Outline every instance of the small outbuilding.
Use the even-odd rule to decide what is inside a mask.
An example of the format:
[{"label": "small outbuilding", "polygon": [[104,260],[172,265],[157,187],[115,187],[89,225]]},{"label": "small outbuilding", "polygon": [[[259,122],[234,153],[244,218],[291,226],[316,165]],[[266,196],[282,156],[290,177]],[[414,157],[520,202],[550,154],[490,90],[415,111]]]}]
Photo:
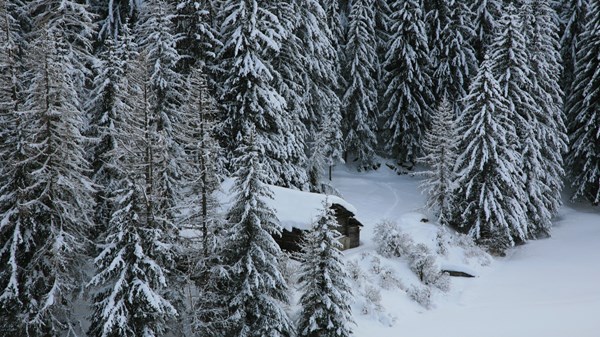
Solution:
[{"label": "small outbuilding", "polygon": [[[323,207],[324,202],[335,211],[336,218],[339,224],[337,230],[341,233],[340,242],[344,250],[359,246],[360,240],[360,230],[363,225],[356,218],[357,211],[354,206],[338,196],[321,194],[295,190],[292,189],[269,185],[273,193],[273,199],[268,199],[264,201],[273,209],[283,228],[281,237],[275,237],[275,240],[283,250],[291,252],[299,251],[302,238],[304,232],[310,229]],[[223,186],[223,191],[228,191],[232,184],[232,180],[226,180]]]}]

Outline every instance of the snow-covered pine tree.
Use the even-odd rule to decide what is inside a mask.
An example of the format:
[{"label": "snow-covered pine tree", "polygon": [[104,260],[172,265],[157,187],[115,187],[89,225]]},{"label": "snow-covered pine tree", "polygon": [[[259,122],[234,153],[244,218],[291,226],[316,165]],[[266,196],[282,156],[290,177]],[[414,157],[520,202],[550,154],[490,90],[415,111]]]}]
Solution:
[{"label": "snow-covered pine tree", "polygon": [[478,243],[488,247],[493,252],[501,253],[507,248],[527,238],[527,220],[526,211],[521,204],[526,198],[520,167],[521,161],[519,153],[514,147],[517,137],[509,101],[504,96],[493,72],[494,61],[486,57],[471,85],[469,94],[466,98],[466,107],[458,122],[458,132],[461,137],[455,171],[457,177],[454,204],[455,210],[452,224],[462,231],[468,232]]},{"label": "snow-covered pine tree", "polygon": [[129,54],[135,47],[131,45],[132,41],[129,27],[125,24],[122,28],[117,41],[113,40],[111,35],[103,41],[104,46],[95,63],[96,73],[91,90],[87,108],[90,120],[86,135],[92,139],[92,145],[89,150],[92,172],[92,180],[97,186],[95,194],[96,205],[95,214],[95,227],[94,232],[99,233],[106,228],[112,211],[112,207],[109,201],[111,192],[115,190],[115,185],[119,179],[119,175],[111,157],[115,146],[116,138],[115,122],[121,117],[121,110],[130,109],[131,104],[125,94],[127,83],[125,75],[126,68],[130,60]]},{"label": "snow-covered pine tree", "polygon": [[253,137],[254,132],[247,129],[244,133],[250,135],[239,147],[237,153],[235,182],[231,191],[233,195],[233,204],[227,215],[228,220],[221,232],[223,236],[219,253],[221,260],[222,273],[219,281],[220,305],[227,313],[224,322],[212,322],[213,326],[222,326],[215,331],[215,336],[265,336],[284,337],[293,334],[293,325],[283,307],[288,301],[288,289],[277,262],[280,249],[272,237],[280,234],[281,228],[273,210],[269,208],[265,199],[272,198],[272,193],[265,183],[267,177],[261,161],[264,151]]},{"label": "snow-covered pine tree", "polygon": [[148,169],[151,173],[151,192],[147,196],[154,199],[155,216],[161,221],[174,223],[176,213],[175,209],[181,197],[182,186],[188,169],[186,154],[180,137],[189,134],[188,126],[183,116],[184,78],[176,69],[177,63],[181,58],[175,47],[180,36],[175,34],[173,25],[174,9],[166,0],[148,0],[140,9],[139,23],[136,29],[137,43],[145,60],[144,67],[149,75],[142,77],[148,79],[147,87],[150,107],[149,114],[149,140],[148,144],[151,158]]},{"label": "snow-covered pine tree", "polygon": [[444,31],[447,27],[449,23],[450,5],[449,0],[432,0],[423,2],[423,9],[425,17],[425,29],[429,46],[430,66],[432,82],[432,91],[435,96],[436,104],[443,98],[436,95],[446,86],[439,85],[440,79],[445,76],[439,72],[447,70],[442,68],[441,62],[444,57],[444,52],[447,46],[443,40]]},{"label": "snow-covered pine tree", "polygon": [[233,159],[237,144],[247,137],[246,130],[256,129],[255,142],[264,146],[265,154],[264,168],[267,172],[267,182],[287,186],[303,187],[307,181],[306,172],[300,164],[289,159],[294,156],[295,147],[288,147],[288,137],[297,137],[286,110],[286,101],[276,86],[276,80],[279,76],[272,61],[281,48],[282,40],[286,32],[275,12],[275,7],[272,1],[234,0],[225,0],[221,7],[223,48],[217,54],[217,64],[220,70],[218,87],[220,101],[224,103],[224,118],[221,129],[221,140],[228,159]]},{"label": "snow-covered pine tree", "polygon": [[390,42],[385,61],[383,81],[385,88],[383,118],[384,122],[383,127],[384,131],[383,136],[385,148],[389,154],[402,163],[413,163],[421,151],[421,141],[429,120],[428,108],[433,99],[431,91],[431,80],[429,76],[429,54],[427,38],[425,28],[422,1],[418,0],[397,0],[392,3]]},{"label": "snow-covered pine tree", "polygon": [[[216,55],[216,52],[220,44],[218,33],[215,28],[214,20],[217,18],[216,12],[217,8],[214,0],[177,0],[177,15],[175,19],[176,23],[177,31],[181,33],[182,37],[178,42],[178,47],[180,54],[188,56],[181,60],[187,66],[194,66],[195,68],[206,67],[212,64]],[[196,63],[200,64],[194,65]]]},{"label": "snow-covered pine tree", "polygon": [[533,76],[530,50],[527,46],[533,41],[527,41],[523,31],[523,22],[514,4],[509,4],[505,12],[498,21],[498,33],[490,47],[490,52],[494,62],[494,71],[502,92],[509,102],[510,114],[509,119],[513,121],[516,129],[518,140],[516,148],[521,154],[521,168],[524,175],[526,198],[522,201],[528,216],[528,227],[535,227],[545,232],[549,227],[551,216],[545,206],[543,191],[547,189],[543,178],[545,167],[545,159],[542,154],[543,147],[546,146],[543,120],[549,113],[541,110],[541,106],[537,105],[533,97],[536,90]]},{"label": "snow-covered pine tree", "polygon": [[452,105],[448,99],[444,98],[438,108],[433,111],[431,128],[426,134],[423,141],[424,156],[420,158],[421,162],[429,166],[429,170],[422,173],[427,177],[421,186],[427,192],[427,208],[434,210],[438,216],[440,223],[446,225],[451,218],[452,206],[452,196],[454,189],[454,181],[455,179],[453,169],[455,164],[458,138],[454,118],[455,114]]},{"label": "snow-covered pine tree", "polygon": [[341,235],[336,229],[338,225],[334,211],[326,200],[321,211],[312,227],[304,236],[300,258],[301,263],[299,280],[301,296],[300,303],[301,308],[298,320],[298,336],[307,337],[317,336],[322,337],[351,337],[353,321],[351,313],[351,303],[353,299],[348,281],[349,278],[340,252],[341,244],[338,240]]},{"label": "snow-covered pine tree", "polygon": [[[302,16],[307,10],[303,5],[312,5],[314,1],[309,1],[305,4],[297,2],[277,1],[272,7],[273,14],[279,18],[283,31],[279,52],[273,60],[274,73],[278,75],[274,82],[275,89],[282,95],[286,103],[284,108],[285,116],[281,117],[288,122],[290,128],[287,136],[288,148],[288,156],[287,160],[303,167],[306,165],[307,158],[306,154],[307,150],[306,141],[310,138],[309,129],[311,128],[310,123],[304,123],[303,121],[313,120],[308,116],[313,112],[309,109],[309,96],[311,85],[307,60],[312,56],[310,51],[314,51],[313,36],[301,36],[307,28],[305,24],[313,18]],[[306,183],[295,187],[302,189],[306,189]],[[302,181],[307,181],[305,173],[303,173]]]},{"label": "snow-covered pine tree", "polygon": [[576,189],[572,198],[584,198],[595,204],[600,204],[600,115],[597,104],[600,94],[597,89],[600,85],[600,60],[598,56],[600,52],[600,0],[591,0],[589,4],[589,11],[585,27],[581,35],[576,58],[575,79],[567,104],[567,111],[569,122],[570,148],[567,157],[567,161],[572,179],[572,186]]},{"label": "snow-covered pine tree", "polygon": [[497,21],[500,17],[503,5],[501,0],[474,0],[471,5],[472,12],[474,13],[473,22],[473,28],[475,31],[475,35],[473,40],[471,43],[478,59],[480,65],[483,60],[494,37],[497,26]]},{"label": "snow-covered pine tree", "polygon": [[[19,123],[20,132],[26,137],[26,143],[16,156],[23,155],[26,159],[18,164],[20,184],[25,184],[15,195],[18,207],[14,208],[2,222],[11,223],[18,227],[22,236],[18,241],[18,249],[23,251],[24,255],[20,257],[17,279],[24,283],[18,284],[20,320],[29,335],[59,335],[72,336],[78,333],[78,324],[72,320],[72,306],[76,291],[84,281],[84,270],[80,267],[84,261],[85,240],[92,224],[91,217],[93,202],[91,182],[86,178],[88,164],[84,158],[83,138],[80,133],[83,126],[84,113],[78,92],[77,63],[73,61],[71,42],[66,40],[64,23],[73,21],[78,23],[85,22],[78,14],[61,12],[61,20],[49,20],[42,25],[37,21],[34,38],[26,52],[28,75],[31,83],[25,92],[26,97]],[[85,12],[86,7],[75,7]]]},{"label": "snow-covered pine tree", "polygon": [[113,124],[114,146],[110,154],[111,164],[118,173],[110,201],[113,205],[111,216],[106,230],[100,238],[99,252],[94,261],[96,268],[94,276],[87,286],[91,288],[94,311],[88,332],[90,336],[147,336],[163,335],[168,330],[170,322],[177,314],[177,302],[169,294],[180,285],[172,283],[177,255],[176,232],[170,222],[161,221],[153,196],[151,163],[152,129],[149,119],[151,115],[151,85],[145,65],[146,59],[134,49],[128,50],[129,60],[122,82],[122,89],[117,94],[131,103],[122,106]]},{"label": "snow-covered pine tree", "polygon": [[73,65],[71,68],[72,72],[71,76],[75,82],[75,86],[81,98],[88,96],[86,83],[89,79],[89,73],[88,64],[93,63],[93,56],[91,55],[92,45],[92,41],[95,31],[94,16],[86,2],[77,0],[37,0],[35,1],[26,1],[27,16],[31,17],[33,34],[36,35],[35,31],[40,32],[42,27],[48,27],[48,29],[56,29],[61,31],[62,38],[65,42],[65,48]]},{"label": "snow-covered pine tree", "polygon": [[342,101],[344,114],[343,119],[344,141],[346,151],[356,159],[359,170],[368,170],[374,168],[377,143],[376,133],[378,113],[378,102],[379,62],[376,49],[377,39],[375,28],[375,19],[374,2],[370,0],[356,0],[352,3],[349,17],[345,55],[344,75],[346,86]]},{"label": "snow-covered pine tree", "polygon": [[215,102],[209,91],[207,77],[201,68],[194,67],[188,77],[185,85],[189,89],[185,101],[186,122],[190,125],[189,129],[194,131],[187,135],[186,152],[193,168],[190,172],[193,176],[185,178],[189,181],[188,190],[185,196],[183,225],[199,229],[202,233],[202,245],[205,253],[207,253],[209,236],[213,235],[214,224],[217,219],[218,202],[214,194],[220,187],[223,165],[219,158],[223,151],[214,137],[217,111]]},{"label": "snow-covered pine tree", "polygon": [[325,192],[322,187],[322,175],[325,170],[328,170],[328,180],[332,181],[332,169],[335,164],[344,163],[343,154],[343,138],[340,127],[341,121],[341,117],[338,110],[334,109],[329,116],[325,116],[324,121],[311,146],[312,151],[311,155],[308,159],[308,171],[310,187],[311,191],[321,193]]},{"label": "snow-covered pine tree", "polygon": [[[328,38],[334,51],[337,53],[339,63],[336,67],[339,67],[339,64],[344,64],[345,63],[344,59],[345,31],[345,24],[343,14],[345,12],[344,8],[340,8],[340,4],[345,2],[340,0],[318,0],[325,13],[324,18],[330,34]],[[338,68],[338,74],[341,73]]]},{"label": "snow-covered pine tree", "polygon": [[23,304],[27,303],[27,298],[22,298],[26,280],[23,276],[23,271],[35,252],[29,246],[33,240],[27,225],[26,207],[22,206],[22,201],[29,200],[24,194],[27,183],[27,155],[24,150],[29,142],[23,129],[24,119],[20,113],[23,101],[22,92],[22,79],[23,59],[18,46],[24,41],[22,28],[19,24],[17,10],[23,3],[0,0],[0,69],[0,124],[1,126],[0,134],[0,266],[0,304],[0,330],[9,336],[25,336],[24,325],[20,323],[26,310]]},{"label": "snow-covered pine tree", "polygon": [[561,69],[558,39],[558,30],[555,11],[547,0],[531,0],[523,4],[521,11],[524,21],[525,36],[528,46],[531,72],[530,76],[533,86],[531,92],[536,106],[540,110],[536,117],[538,128],[529,135],[535,135],[540,145],[540,153],[535,160],[539,161],[534,169],[535,176],[527,180],[528,188],[533,189],[528,192],[536,211],[532,212],[530,235],[534,237],[547,235],[551,224],[551,219],[556,213],[561,204],[562,179],[564,175],[563,162],[563,156],[566,152],[568,143],[563,117],[563,111],[562,92],[559,84]]},{"label": "snow-covered pine tree", "polygon": [[561,54],[563,69],[561,80],[561,87],[564,93],[565,101],[569,98],[572,85],[575,79],[575,71],[580,35],[584,30],[586,22],[588,9],[588,4],[589,0],[563,0],[561,3],[559,16],[561,21],[562,29],[562,33],[560,38]]},{"label": "snow-covered pine tree", "polygon": [[98,29],[96,38],[98,41],[102,41],[107,38],[113,39],[113,41],[117,40],[122,31],[124,25],[126,24],[130,27],[135,26],[136,20],[139,14],[140,1],[120,0],[90,0],[89,2],[92,10],[96,15],[96,21],[98,25]]},{"label": "snow-covered pine tree", "polygon": [[466,94],[470,78],[475,74],[478,63],[471,43],[474,37],[474,31],[472,25],[472,13],[465,0],[438,0],[435,7],[428,12],[427,17],[430,29],[428,33],[431,49],[433,90],[437,102],[440,102],[445,95],[457,111],[459,103]]},{"label": "snow-covered pine tree", "polygon": [[[298,3],[299,13],[301,24],[298,28],[300,41],[304,41],[303,49],[310,52],[304,51],[305,56],[303,66],[307,70],[305,80],[307,94],[304,98],[308,114],[302,117],[302,121],[308,128],[308,138],[305,142],[315,141],[318,135],[328,123],[328,128],[341,130],[341,102],[338,95],[341,88],[340,84],[343,80],[341,76],[341,66],[343,58],[342,42],[343,34],[340,18],[336,1],[303,0]],[[335,151],[342,151],[341,143],[332,138],[331,148]],[[310,157],[318,149],[309,147],[308,152]]]}]

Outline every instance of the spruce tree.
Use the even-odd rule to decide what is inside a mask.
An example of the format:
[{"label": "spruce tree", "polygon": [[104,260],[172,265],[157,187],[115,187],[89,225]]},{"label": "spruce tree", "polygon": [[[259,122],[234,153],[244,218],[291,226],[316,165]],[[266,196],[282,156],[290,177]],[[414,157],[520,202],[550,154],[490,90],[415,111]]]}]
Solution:
[{"label": "spruce tree", "polygon": [[580,44],[580,36],[585,28],[589,4],[589,0],[565,0],[561,2],[559,17],[562,25],[562,33],[560,37],[561,55],[563,70],[561,78],[561,87],[564,93],[565,101],[569,98],[571,89],[576,75],[576,66],[578,47]]},{"label": "spruce tree", "polygon": [[[288,289],[278,266],[277,260],[280,250],[272,236],[280,235],[281,229],[273,210],[266,204],[266,198],[272,198],[272,192],[264,183],[267,177],[260,158],[263,150],[255,139],[250,138],[249,143],[242,144],[237,151],[239,155],[236,164],[235,182],[231,192],[233,196],[233,203],[227,215],[228,220],[221,232],[223,236],[219,253],[221,260],[221,276],[218,282],[220,303],[227,314],[222,322],[212,322],[212,326],[220,326],[213,335],[220,336],[290,336],[293,332],[293,326],[283,306],[288,302]],[[254,131],[245,131],[251,138]]]},{"label": "spruce tree", "polygon": [[383,82],[385,88],[383,118],[383,136],[385,148],[388,153],[402,163],[413,163],[421,151],[421,141],[429,120],[428,106],[432,102],[431,81],[429,75],[429,50],[422,9],[422,2],[418,0],[394,1],[392,5],[390,42],[384,65],[384,73]]},{"label": "spruce tree", "polygon": [[558,30],[555,12],[546,0],[532,0],[522,6],[521,12],[524,19],[525,37],[529,47],[529,62],[531,70],[532,94],[535,105],[539,109],[539,113],[534,116],[538,127],[527,135],[536,138],[540,147],[537,157],[538,162],[527,182],[530,198],[535,210],[531,219],[532,228],[530,232],[533,237],[548,235],[551,219],[557,212],[561,204],[562,179],[564,175],[563,162],[563,156],[567,149],[567,139],[563,116],[562,92],[559,85],[561,69],[558,39]]},{"label": "spruce tree", "polygon": [[177,253],[177,232],[172,222],[165,221],[161,218],[159,205],[155,202],[152,165],[153,131],[149,118],[152,114],[151,87],[143,55],[138,55],[135,44],[131,42],[119,43],[117,47],[125,49],[116,55],[127,55],[128,65],[125,69],[115,98],[124,101],[113,124],[114,147],[109,153],[107,164],[117,175],[109,200],[112,205],[108,226],[99,239],[99,252],[94,260],[96,271],[88,285],[91,289],[94,310],[88,334],[92,336],[117,336],[164,335],[169,327],[169,318],[173,319],[178,314],[176,302],[170,295],[178,285],[173,283]]},{"label": "spruce tree", "polygon": [[116,40],[123,31],[125,25],[127,24],[130,28],[135,25],[137,16],[139,15],[140,3],[142,2],[125,0],[112,0],[108,1],[104,0],[90,0],[91,9],[96,15],[96,21],[98,25],[96,35],[95,37],[97,41],[101,42],[108,38]]},{"label": "spruce tree", "polygon": [[131,103],[121,93],[126,90],[124,81],[127,64],[130,60],[128,54],[131,37],[128,27],[124,26],[117,42],[110,37],[104,40],[104,48],[95,64],[97,76],[93,79],[93,87],[90,94],[89,107],[90,122],[86,134],[94,141],[89,151],[91,152],[92,180],[97,185],[95,194],[96,206],[95,214],[96,232],[100,232],[107,226],[112,209],[109,201],[111,192],[115,189],[115,185],[119,178],[118,173],[111,165],[112,152],[115,148],[116,136],[115,123],[120,116],[121,110],[130,108]]},{"label": "spruce tree", "polygon": [[[305,60],[305,68],[309,69],[306,79],[308,92],[307,101],[308,115],[302,120],[308,127],[308,141],[315,141],[326,125],[332,133],[341,132],[341,117],[342,113],[340,96],[344,79],[341,75],[341,68],[344,61],[343,44],[344,35],[341,24],[341,20],[336,1],[305,0],[299,3],[301,10],[300,14],[303,19],[302,31],[300,35],[301,41],[313,41],[304,47],[310,51]],[[330,142],[331,158],[335,157],[334,153],[343,151],[343,144],[333,135]],[[309,156],[318,151],[317,147],[308,147]]]},{"label": "spruce tree", "polygon": [[86,177],[88,164],[84,158],[83,138],[80,133],[83,126],[84,114],[78,90],[79,81],[70,43],[65,36],[65,27],[50,21],[43,26],[37,26],[35,37],[27,54],[30,83],[25,92],[26,98],[18,125],[25,138],[24,148],[14,155],[27,158],[14,168],[19,171],[19,184],[23,184],[16,196],[17,208],[4,221],[17,225],[23,235],[19,242],[19,249],[24,252],[18,280],[25,281],[20,286],[20,320],[29,335],[77,335],[79,325],[73,321],[72,312],[75,293],[84,280],[84,271],[80,268],[84,260],[87,234],[91,227],[92,184]]},{"label": "spruce tree", "polygon": [[221,11],[222,23],[221,27],[223,46],[217,56],[218,67],[223,72],[219,74],[219,100],[224,103],[224,119],[221,125],[221,140],[228,159],[233,159],[237,144],[247,137],[246,131],[252,128],[256,129],[256,142],[264,145],[265,155],[265,168],[267,172],[268,182],[285,186],[303,187],[307,182],[306,173],[300,164],[289,159],[297,149],[286,145],[289,137],[297,137],[291,124],[292,120],[286,112],[286,100],[276,88],[276,80],[279,75],[273,64],[274,56],[279,52],[285,30],[276,14],[272,2],[260,2],[248,0],[240,1],[228,0],[223,3]]},{"label": "spruce tree", "polygon": [[186,201],[181,204],[185,208],[183,223],[194,228],[198,228],[202,233],[202,243],[203,249],[207,249],[209,239],[217,217],[218,202],[214,194],[220,187],[223,168],[220,158],[222,151],[214,137],[216,126],[216,103],[209,91],[207,76],[201,68],[194,67],[185,84],[189,90],[187,94],[185,107],[187,124],[191,125],[189,129],[194,131],[187,135],[187,145],[185,149],[193,169],[189,172],[193,175],[185,178],[189,183],[188,188],[189,192],[184,194]]},{"label": "spruce tree", "polygon": [[25,335],[24,327],[21,323],[25,309],[23,304],[27,302],[27,298],[22,298],[26,281],[23,271],[33,256],[35,250],[28,248],[34,239],[28,230],[26,208],[19,205],[27,199],[23,193],[28,184],[27,179],[27,155],[25,151],[28,141],[26,134],[23,129],[24,121],[22,110],[23,59],[19,49],[20,41],[23,41],[23,31],[19,23],[17,9],[20,4],[0,0],[0,32],[0,124],[2,128],[0,132],[0,196],[0,254],[0,292],[0,326],[0,330],[10,336]]},{"label": "spruce tree", "polygon": [[351,337],[353,320],[351,313],[351,307],[352,297],[347,272],[342,259],[340,238],[340,234],[336,229],[338,225],[334,212],[326,200],[321,211],[312,227],[304,236],[300,258],[301,263],[299,280],[301,293],[300,304],[301,308],[298,320],[298,336],[343,337]]},{"label": "spruce tree", "polygon": [[446,95],[454,107],[466,94],[470,78],[475,74],[477,67],[476,53],[471,44],[474,37],[474,31],[472,25],[472,13],[468,5],[462,0],[442,0],[435,2],[436,6],[426,14],[430,29],[428,33],[431,48],[430,55],[431,55],[433,88],[437,103]]},{"label": "spruce tree", "polygon": [[526,184],[525,188],[526,196],[522,202],[527,212],[529,227],[534,227],[546,232],[549,227],[551,215],[546,208],[544,191],[548,188],[543,178],[545,167],[545,159],[542,154],[546,136],[543,127],[543,119],[550,114],[542,110],[540,105],[536,104],[533,95],[536,90],[536,84],[533,80],[534,74],[531,68],[532,64],[531,50],[527,48],[528,42],[523,32],[523,23],[514,4],[510,4],[498,22],[499,27],[498,32],[490,49],[495,64],[494,71],[504,95],[508,100],[511,113],[509,117],[513,122],[517,132],[518,142],[516,147],[520,152],[522,162],[521,166],[525,179]]},{"label": "spruce tree", "polygon": [[453,170],[456,159],[457,144],[458,138],[454,118],[455,113],[450,102],[445,97],[438,108],[434,110],[432,117],[432,123],[431,127],[426,134],[423,142],[424,156],[420,158],[421,162],[429,166],[429,170],[422,173],[426,176],[426,180],[421,184],[427,193],[427,207],[435,211],[438,216],[440,224],[447,224],[451,218],[452,204],[452,196],[454,189],[454,181],[455,179]]},{"label": "spruce tree", "polygon": [[520,155],[513,145],[517,140],[517,133],[511,117],[510,103],[505,97],[493,72],[494,61],[486,58],[472,84],[465,105],[465,111],[460,117],[458,123],[458,133],[462,136],[459,142],[457,162],[455,166],[456,186],[453,223],[459,230],[467,232],[479,243],[488,247],[492,252],[501,253],[518,242],[524,241],[527,236],[527,216],[521,202],[526,199],[522,178]]},{"label": "spruce tree", "polygon": [[176,69],[177,63],[181,58],[176,48],[177,43],[180,36],[174,33],[173,19],[175,14],[169,3],[163,0],[152,0],[147,2],[140,9],[139,23],[135,31],[137,42],[144,60],[143,66],[147,74],[143,78],[148,79],[146,84],[149,108],[148,124],[149,136],[147,144],[150,152],[148,166],[149,174],[151,193],[147,196],[153,199],[155,215],[161,221],[174,223],[176,215],[177,204],[181,197],[181,192],[185,182],[183,178],[187,171],[187,159],[180,136],[189,134],[182,110],[184,87],[184,78]]},{"label": "spruce tree", "polygon": [[598,71],[600,67],[600,60],[598,59],[600,43],[600,1],[595,0],[589,2],[589,11],[585,28],[582,34],[576,57],[577,59],[575,70],[576,77],[567,104],[567,113],[569,117],[569,124],[570,146],[567,161],[572,179],[572,185],[575,190],[572,198],[584,198],[596,205],[600,202],[600,128],[600,115],[597,104],[599,94],[597,89],[600,84],[600,77]]},{"label": "spruce tree", "polygon": [[498,0],[474,0],[471,5],[472,12],[474,13],[473,22],[473,28],[475,31],[475,35],[472,44],[474,50],[475,50],[477,58],[480,64],[489,49],[488,49],[492,42],[497,28],[497,20],[499,19],[502,12],[502,1]]},{"label": "spruce tree", "polygon": [[344,73],[346,86],[342,101],[344,114],[343,126],[344,132],[344,142],[346,150],[355,157],[359,170],[373,168],[375,163],[375,151],[377,147],[376,131],[378,114],[378,81],[379,67],[376,49],[377,39],[375,28],[375,14],[373,1],[357,0],[352,3],[349,18],[345,59],[346,63]]},{"label": "spruce tree", "polygon": [[196,63],[195,68],[213,66],[215,56],[220,43],[218,33],[214,24],[217,9],[212,0],[177,0],[176,30],[182,34],[182,38],[178,40],[178,49],[182,55],[188,55],[182,61],[188,68]]},{"label": "spruce tree", "polygon": [[321,193],[325,192],[322,187],[322,176],[323,172],[328,171],[327,177],[330,182],[332,179],[332,169],[335,164],[344,163],[343,155],[342,151],[343,147],[343,138],[340,127],[341,121],[341,117],[337,110],[333,110],[331,114],[326,117],[320,130],[314,138],[314,142],[311,146],[312,152],[308,160],[308,170],[310,186],[311,191]]}]

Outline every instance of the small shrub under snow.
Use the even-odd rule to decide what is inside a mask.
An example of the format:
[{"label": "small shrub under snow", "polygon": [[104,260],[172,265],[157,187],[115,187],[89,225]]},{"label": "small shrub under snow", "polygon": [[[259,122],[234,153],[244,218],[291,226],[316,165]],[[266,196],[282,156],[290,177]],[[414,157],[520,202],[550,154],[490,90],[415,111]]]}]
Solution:
[{"label": "small shrub under snow", "polygon": [[431,291],[429,287],[417,286],[413,286],[408,290],[408,294],[410,298],[424,307],[428,309],[432,307],[431,295]]},{"label": "small shrub under snow", "polygon": [[413,240],[408,234],[402,233],[397,224],[389,220],[384,220],[375,226],[374,231],[374,240],[377,245],[377,252],[383,256],[388,258],[406,256],[409,252],[412,245],[413,247]]}]

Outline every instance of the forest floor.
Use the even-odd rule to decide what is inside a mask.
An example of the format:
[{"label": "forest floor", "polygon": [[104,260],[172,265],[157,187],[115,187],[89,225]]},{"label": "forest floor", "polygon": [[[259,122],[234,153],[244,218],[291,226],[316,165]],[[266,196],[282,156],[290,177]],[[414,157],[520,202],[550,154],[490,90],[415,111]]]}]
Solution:
[{"label": "forest floor", "polygon": [[[426,309],[411,300],[403,289],[381,290],[381,315],[368,314],[355,303],[353,308],[356,325],[354,329],[356,337],[440,337],[600,337],[600,228],[600,209],[565,201],[553,229],[551,238],[533,241],[508,251],[506,257],[489,259],[491,262],[469,267],[476,271],[477,278],[451,277],[451,291],[434,293],[432,308]],[[416,214],[427,214],[423,207],[425,198],[418,187],[421,177],[409,175],[398,175],[383,164],[378,171],[359,173],[343,165],[334,170],[333,184],[358,211],[357,217],[364,225],[361,235],[361,246],[345,252],[347,260],[358,259],[374,252],[373,233],[374,225],[384,219],[399,220],[400,228],[417,237],[419,231],[435,225],[401,220]],[[410,270],[398,268],[400,279],[410,278]],[[383,261],[388,264],[397,262]]]}]

